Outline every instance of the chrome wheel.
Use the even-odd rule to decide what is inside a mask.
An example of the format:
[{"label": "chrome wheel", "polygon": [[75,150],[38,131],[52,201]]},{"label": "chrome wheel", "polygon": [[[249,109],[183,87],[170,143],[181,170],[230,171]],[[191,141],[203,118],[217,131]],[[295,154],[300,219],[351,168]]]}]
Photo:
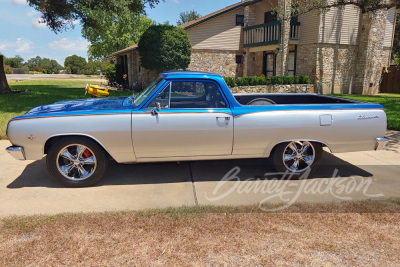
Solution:
[{"label": "chrome wheel", "polygon": [[78,144],[71,144],[66,146],[60,150],[57,156],[56,162],[57,164],[57,168],[61,175],[70,180],[75,181],[79,181],[87,179],[92,176],[96,169],[97,165],[97,161],[94,152],[86,146]]},{"label": "chrome wheel", "polygon": [[283,156],[283,163],[286,169],[292,172],[302,172],[306,170],[311,167],[315,160],[316,153],[313,144],[307,141],[303,142],[297,141],[290,143],[284,148],[282,158]]}]

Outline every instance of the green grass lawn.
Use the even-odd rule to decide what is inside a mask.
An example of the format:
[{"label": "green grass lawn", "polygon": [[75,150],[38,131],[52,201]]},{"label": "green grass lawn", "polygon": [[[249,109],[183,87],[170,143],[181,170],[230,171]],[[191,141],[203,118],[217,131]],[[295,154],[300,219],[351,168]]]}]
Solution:
[{"label": "green grass lawn", "polygon": [[[6,139],[6,128],[8,121],[12,118],[23,114],[32,108],[37,106],[49,104],[62,100],[76,99],[81,98],[90,97],[92,96],[85,96],[84,89],[87,83],[86,81],[62,80],[26,80],[28,81],[14,82],[10,82],[9,84],[12,89],[17,90],[28,90],[28,92],[7,94],[0,94],[0,139]],[[129,92],[120,92],[110,91],[110,97],[127,96],[132,94]],[[96,84],[97,83],[88,81],[92,84]]]},{"label": "green grass lawn", "polygon": [[388,129],[393,130],[400,130],[400,94],[380,94],[375,96],[355,95],[349,95],[339,94],[335,96],[352,99],[354,100],[373,103],[377,103],[382,104],[385,109],[388,119]]}]

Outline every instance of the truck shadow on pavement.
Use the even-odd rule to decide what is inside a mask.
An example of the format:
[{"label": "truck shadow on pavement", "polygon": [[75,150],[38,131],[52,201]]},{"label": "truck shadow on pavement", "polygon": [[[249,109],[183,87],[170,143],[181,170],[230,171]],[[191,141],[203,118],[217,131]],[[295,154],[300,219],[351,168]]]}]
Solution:
[{"label": "truck shadow on pavement", "polygon": [[[262,180],[281,179],[282,175],[277,174],[268,159],[246,159],[244,160],[197,161],[189,162],[148,163],[127,165],[119,164],[114,161],[110,161],[108,169],[103,178],[95,187],[117,185],[129,185],[175,183],[220,181],[224,177],[232,177],[233,174],[242,181],[249,179]],[[7,188],[14,189],[30,187],[64,188],[53,179],[51,175],[47,170],[45,157],[28,165],[24,170],[21,175],[8,185]],[[363,177],[370,177],[374,175],[358,167],[340,159],[329,153],[324,152],[319,168],[310,175],[309,179],[356,176]]]}]

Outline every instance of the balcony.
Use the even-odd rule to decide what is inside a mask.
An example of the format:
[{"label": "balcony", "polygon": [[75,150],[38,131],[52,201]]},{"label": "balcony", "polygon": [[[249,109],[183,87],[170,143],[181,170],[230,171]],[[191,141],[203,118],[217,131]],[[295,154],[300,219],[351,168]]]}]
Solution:
[{"label": "balcony", "polygon": [[[244,28],[244,48],[251,47],[262,46],[276,44],[280,44],[281,34],[281,23],[278,21],[268,23],[259,25],[251,26]],[[291,23],[290,30],[290,40],[299,40],[300,25],[299,21],[294,23]]]}]

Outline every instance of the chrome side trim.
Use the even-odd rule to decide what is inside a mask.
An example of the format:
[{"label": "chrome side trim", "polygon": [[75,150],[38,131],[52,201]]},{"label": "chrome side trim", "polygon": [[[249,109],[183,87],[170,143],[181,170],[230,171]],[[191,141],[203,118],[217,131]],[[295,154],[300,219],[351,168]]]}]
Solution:
[{"label": "chrome side trim", "polygon": [[12,156],[16,159],[19,160],[26,160],[25,155],[23,147],[16,146],[13,146],[6,148],[6,151]]},{"label": "chrome side trim", "polygon": [[385,138],[378,138],[377,137],[376,142],[375,150],[381,150],[386,147],[386,146],[389,141],[389,139]]}]

